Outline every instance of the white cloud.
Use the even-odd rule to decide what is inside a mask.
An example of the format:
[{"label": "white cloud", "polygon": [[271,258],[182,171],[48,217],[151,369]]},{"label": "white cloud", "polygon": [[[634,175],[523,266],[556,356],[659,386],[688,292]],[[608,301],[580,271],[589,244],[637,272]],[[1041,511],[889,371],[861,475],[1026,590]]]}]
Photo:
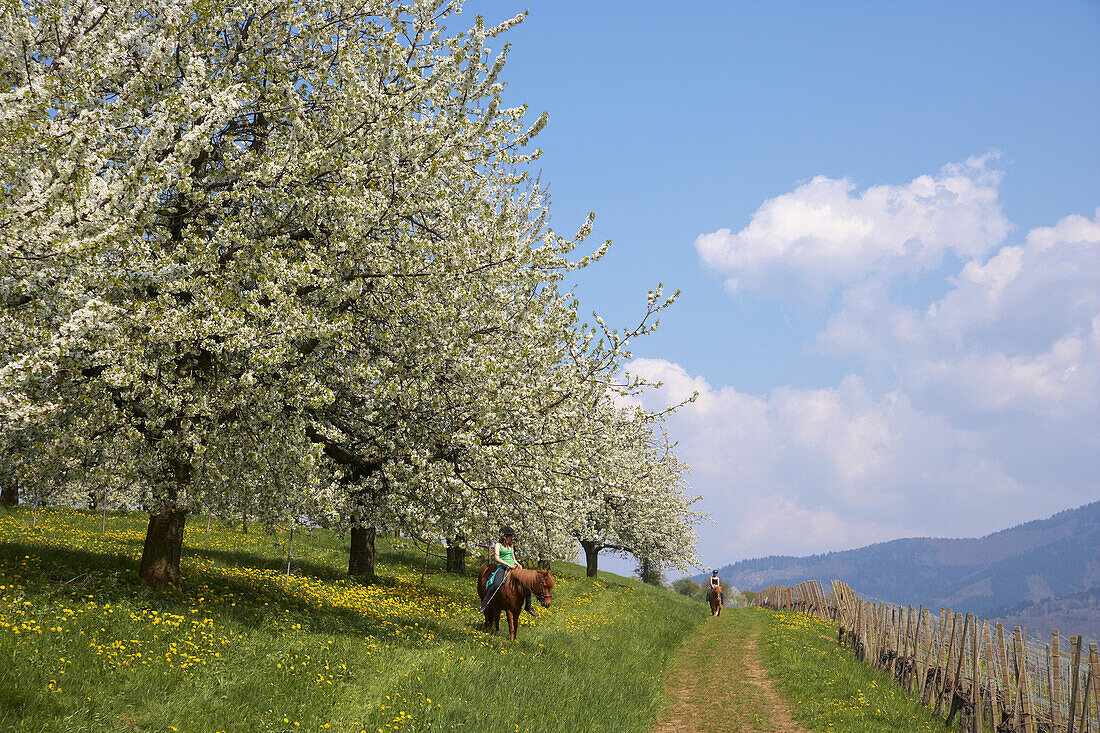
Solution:
[{"label": "white cloud", "polygon": [[984,254],[1004,240],[1009,228],[997,201],[1000,174],[987,168],[988,156],[944,167],[938,177],[924,175],[903,186],[877,185],[856,194],[853,182],[818,176],[791,192],[766,201],[756,212],[748,226],[734,234],[728,228],[699,236],[694,244],[703,263],[726,275],[729,290],[764,289],[790,296],[807,296],[820,300],[838,286],[856,282],[872,274],[893,275],[937,269],[948,250],[966,258]]},{"label": "white cloud", "polygon": [[630,363],[628,371],[645,379],[652,384],[660,383],[662,399],[667,401],[666,407],[678,404],[690,398],[696,393],[708,393],[710,388],[705,379],[699,376],[693,377],[680,365],[661,359],[637,358]]},{"label": "white cloud", "polygon": [[1100,212],[1099,208],[1093,220],[1077,215],[1065,217],[1052,227],[1042,227],[1030,231],[1023,245],[1004,247],[984,263],[977,259],[967,262],[956,280],[956,288],[930,309],[928,319],[943,340],[953,334],[993,341],[1010,350],[1023,351],[1047,344],[1070,331],[1086,326],[1100,311]]},{"label": "white cloud", "polygon": [[1100,409],[1100,211],[1096,220],[1070,215],[1053,226],[1032,230],[1023,245],[1003,247],[986,261],[970,260],[954,281],[954,289],[923,311],[893,303],[887,283],[873,279],[850,288],[817,343],[828,354],[861,356],[871,369],[891,375],[895,383],[927,407],[933,405],[958,418],[1019,412],[1048,420],[1091,419],[1094,433]]},{"label": "white cloud", "polygon": [[954,360],[926,359],[912,366],[905,375],[912,388],[943,404],[944,408],[957,412],[965,409],[974,413],[995,414],[1022,412],[1034,417],[1058,421],[1077,416],[1096,416],[1100,411],[1097,391],[1100,362],[1100,315],[1093,322],[1091,331],[1086,336],[1068,335],[1059,340],[1047,352],[1032,355],[1008,356],[996,351],[976,351]]},{"label": "white cloud", "polygon": [[[863,362],[861,371],[824,390],[775,385],[766,396],[745,395],[728,386],[715,387],[672,362],[639,359],[631,366],[640,374],[664,377],[669,389],[644,398],[654,404],[698,391],[701,396],[669,421],[684,458],[696,467],[692,480],[719,525],[702,533],[702,551],[712,564],[774,553],[806,554],[914,534],[973,536],[1094,500],[1100,492],[1100,208],[1092,219],[1075,215],[1029,232],[1020,243],[1004,243],[1010,228],[998,204],[998,177],[979,158],[901,186],[875,186],[857,194],[852,183],[820,177],[762,205],[744,230],[701,235],[695,243],[702,261],[729,276],[729,289],[758,288],[773,296],[808,295],[820,305],[839,287],[839,305],[815,340],[818,352]],[[948,251],[963,259],[945,294],[925,297],[910,287],[904,303],[897,294],[898,276],[940,268]]]},{"label": "white cloud", "polygon": [[[745,558],[757,556],[761,547],[803,548],[783,551],[798,554],[812,554],[824,549],[855,547],[872,543],[885,537],[894,537],[901,531],[901,527],[880,525],[874,522],[854,522],[847,520],[837,511],[822,507],[807,509],[778,494],[755,496],[745,503],[744,519],[740,522],[737,532],[728,533],[722,546],[720,558]],[[724,560],[716,558],[713,565],[725,564]]]},{"label": "white cloud", "polygon": [[966,530],[966,521],[988,503],[1020,500],[1021,488],[985,447],[980,435],[953,427],[945,419],[916,410],[904,395],[892,392],[876,398],[858,376],[847,377],[836,388],[811,390],[778,387],[766,397],[749,396],[729,387],[713,388],[703,378],[689,375],[680,365],[659,359],[636,360],[629,365],[629,371],[670,385],[644,397],[648,408],[664,407],[679,401],[689,384],[700,396],[669,419],[669,428],[683,458],[693,466],[692,483],[719,524],[702,532],[702,552],[713,565],[745,556],[826,551],[907,534]]}]

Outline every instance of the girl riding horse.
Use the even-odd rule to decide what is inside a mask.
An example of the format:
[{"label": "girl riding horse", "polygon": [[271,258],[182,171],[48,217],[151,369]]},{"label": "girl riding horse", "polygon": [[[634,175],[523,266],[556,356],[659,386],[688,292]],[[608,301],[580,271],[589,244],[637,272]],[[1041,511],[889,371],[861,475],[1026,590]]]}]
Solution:
[{"label": "girl riding horse", "polygon": [[555,583],[549,570],[535,570],[519,568],[508,571],[506,578],[496,595],[489,597],[486,587],[491,565],[481,567],[478,577],[478,594],[484,600],[490,598],[483,606],[485,620],[484,629],[498,631],[501,612],[506,612],[510,637],[514,642],[518,630],[520,610],[524,603],[530,604],[530,599],[533,594],[545,608],[549,608],[552,600],[552,593]]},{"label": "girl riding horse", "polygon": [[531,603],[531,596],[535,595],[544,607],[549,607],[554,583],[549,570],[525,570],[516,559],[513,544],[514,531],[506,526],[500,529],[500,541],[494,545],[492,557],[495,562],[482,567],[478,577],[478,592],[482,602],[480,610],[485,616],[485,630],[493,626],[498,632],[501,611],[506,611],[511,640],[515,640],[520,606],[523,605],[528,613],[535,615]]},{"label": "girl riding horse", "polygon": [[[502,526],[499,533],[499,541],[492,547],[492,554],[493,562],[489,565],[491,574],[487,582],[487,589],[480,610],[481,614],[485,612],[488,605],[504,582],[507,574],[511,571],[522,567],[515,557],[515,551],[513,546],[514,532],[509,526]],[[530,596],[528,595],[525,601],[525,609],[531,616],[536,616],[531,604]]]}]

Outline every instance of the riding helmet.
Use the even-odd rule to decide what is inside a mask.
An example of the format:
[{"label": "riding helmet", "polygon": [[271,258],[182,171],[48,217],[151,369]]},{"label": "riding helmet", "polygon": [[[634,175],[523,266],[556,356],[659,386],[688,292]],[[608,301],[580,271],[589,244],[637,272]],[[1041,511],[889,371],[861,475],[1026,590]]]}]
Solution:
[{"label": "riding helmet", "polygon": [[507,526],[502,526],[499,532],[499,536],[514,537],[514,532],[511,527]]}]

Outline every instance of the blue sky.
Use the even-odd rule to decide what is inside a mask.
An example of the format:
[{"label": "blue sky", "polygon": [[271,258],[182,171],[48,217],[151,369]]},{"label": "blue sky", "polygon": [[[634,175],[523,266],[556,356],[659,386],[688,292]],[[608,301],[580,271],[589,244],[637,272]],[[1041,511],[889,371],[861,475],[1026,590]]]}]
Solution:
[{"label": "blue sky", "polygon": [[[506,100],[551,113],[538,165],[552,188],[554,227],[571,234],[590,210],[598,214],[592,242],[613,239],[611,253],[576,282],[583,306],[625,325],[644,305],[645,293],[659,281],[683,293],[656,335],[636,344],[637,370],[668,384],[652,405],[700,388],[702,400],[669,424],[716,524],[702,530],[700,547],[707,566],[764,554],[817,552],[914,534],[975,535],[1100,498],[1100,369],[1096,364],[1100,236],[1096,235],[1100,188],[1100,4],[1078,3],[737,3],[555,2],[535,5],[528,19],[503,39],[512,44]],[[522,2],[467,2],[456,26],[481,13],[491,24],[525,9]]]}]

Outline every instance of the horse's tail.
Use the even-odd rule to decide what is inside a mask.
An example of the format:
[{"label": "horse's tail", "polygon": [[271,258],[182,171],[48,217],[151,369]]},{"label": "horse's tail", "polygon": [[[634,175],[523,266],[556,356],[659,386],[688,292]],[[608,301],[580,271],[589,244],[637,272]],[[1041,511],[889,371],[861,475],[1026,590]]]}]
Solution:
[{"label": "horse's tail", "polygon": [[489,565],[483,565],[479,570],[477,581],[477,591],[480,599],[484,599],[487,587],[487,580],[489,572]]}]

